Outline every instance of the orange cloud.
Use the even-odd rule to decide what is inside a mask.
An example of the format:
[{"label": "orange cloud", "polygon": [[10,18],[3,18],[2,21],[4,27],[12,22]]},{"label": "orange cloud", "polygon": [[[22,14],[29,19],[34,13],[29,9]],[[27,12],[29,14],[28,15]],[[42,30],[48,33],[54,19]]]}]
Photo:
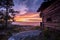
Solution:
[{"label": "orange cloud", "polygon": [[42,22],[42,18],[40,18],[39,13],[25,13],[27,14],[19,15],[20,16],[16,15],[14,19],[16,20],[14,21],[26,22]]}]

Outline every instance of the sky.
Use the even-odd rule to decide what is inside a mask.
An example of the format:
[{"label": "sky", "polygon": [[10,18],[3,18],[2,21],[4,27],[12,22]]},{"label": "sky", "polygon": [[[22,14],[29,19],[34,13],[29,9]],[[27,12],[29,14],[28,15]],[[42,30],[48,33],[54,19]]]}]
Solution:
[{"label": "sky", "polygon": [[44,0],[14,0],[14,5],[15,3],[14,8],[14,9],[19,11],[21,12],[25,11],[23,12],[36,12],[40,6],[43,1]]},{"label": "sky", "polygon": [[[41,13],[36,12],[41,5],[41,3],[44,1],[42,0],[14,0],[14,4],[15,4],[13,8],[15,8],[13,9],[21,12],[18,14],[16,14],[14,20],[15,18],[16,23],[12,23],[14,24],[27,25],[40,25],[41,20],[42,20],[39,15]],[[18,22],[19,22],[19,23],[18,24]]]},{"label": "sky", "polygon": [[34,13],[36,14],[32,13],[27,13],[23,15],[18,16],[20,15],[17,16],[17,14],[14,19],[17,21],[22,22],[40,22],[41,18],[39,16],[40,13]]},{"label": "sky", "polygon": [[36,26],[40,26],[40,22],[42,22],[42,18],[39,17],[39,13],[29,13],[31,12],[27,13],[23,15],[18,16],[16,15],[14,19],[15,19],[16,23],[14,21],[13,24],[18,25],[31,25]]}]

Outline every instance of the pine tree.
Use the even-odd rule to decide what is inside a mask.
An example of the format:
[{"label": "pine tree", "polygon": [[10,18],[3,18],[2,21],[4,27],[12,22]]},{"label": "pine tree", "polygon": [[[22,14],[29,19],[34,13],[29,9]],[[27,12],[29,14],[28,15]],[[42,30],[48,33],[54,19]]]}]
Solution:
[{"label": "pine tree", "polygon": [[[1,29],[5,31],[5,34],[6,36],[3,36],[5,38],[4,40],[7,40],[7,38],[9,35],[8,35],[9,33],[8,33],[8,20],[11,17],[9,16],[9,9],[11,9],[14,6],[14,3],[13,0],[0,0],[0,8],[5,8],[6,9],[6,14],[5,15],[2,15],[2,17],[1,18],[4,19],[5,22],[4,23],[6,24],[4,25],[4,29]],[[1,36],[0,36],[0,40],[3,40],[3,38],[1,38]],[[3,13],[2,13],[3,14]],[[4,18],[3,18],[4,17]],[[1,34],[0,34],[1,35]],[[6,37],[6,38],[5,37]]]}]

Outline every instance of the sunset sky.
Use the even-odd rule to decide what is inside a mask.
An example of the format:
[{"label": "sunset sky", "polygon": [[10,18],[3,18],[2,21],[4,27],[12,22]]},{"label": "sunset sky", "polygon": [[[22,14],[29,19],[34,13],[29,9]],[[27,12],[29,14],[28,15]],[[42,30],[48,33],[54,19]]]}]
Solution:
[{"label": "sunset sky", "polygon": [[15,6],[13,7],[15,11],[16,10],[20,11],[20,13],[18,14],[16,14],[15,18],[14,18],[16,22],[12,23],[14,24],[27,25],[40,25],[40,23],[42,20],[39,15],[39,14],[41,14],[36,12],[41,5],[41,3],[44,1],[42,0],[14,0],[14,1]]},{"label": "sunset sky", "polygon": [[39,15],[40,13],[41,12],[37,13],[32,12],[34,13],[28,12],[30,13],[26,13],[22,15],[17,14],[14,19],[15,19],[16,22],[13,22],[13,24],[18,25],[28,25],[39,26],[40,24],[41,21],[42,23],[42,17],[41,19]]},{"label": "sunset sky", "polygon": [[41,13],[30,13],[32,12],[21,15],[17,14],[14,19],[16,20],[14,21],[25,22],[41,22],[41,19],[39,15]]}]

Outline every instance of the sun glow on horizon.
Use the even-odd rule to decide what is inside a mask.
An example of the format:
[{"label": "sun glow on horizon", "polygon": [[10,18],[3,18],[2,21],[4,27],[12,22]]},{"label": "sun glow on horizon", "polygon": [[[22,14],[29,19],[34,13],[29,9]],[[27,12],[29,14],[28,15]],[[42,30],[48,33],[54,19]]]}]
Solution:
[{"label": "sun glow on horizon", "polygon": [[31,14],[28,13],[28,14],[17,16],[16,15],[14,19],[16,20],[14,21],[25,22],[42,22],[42,18],[39,17],[39,13],[37,13],[33,14],[35,13]]}]

